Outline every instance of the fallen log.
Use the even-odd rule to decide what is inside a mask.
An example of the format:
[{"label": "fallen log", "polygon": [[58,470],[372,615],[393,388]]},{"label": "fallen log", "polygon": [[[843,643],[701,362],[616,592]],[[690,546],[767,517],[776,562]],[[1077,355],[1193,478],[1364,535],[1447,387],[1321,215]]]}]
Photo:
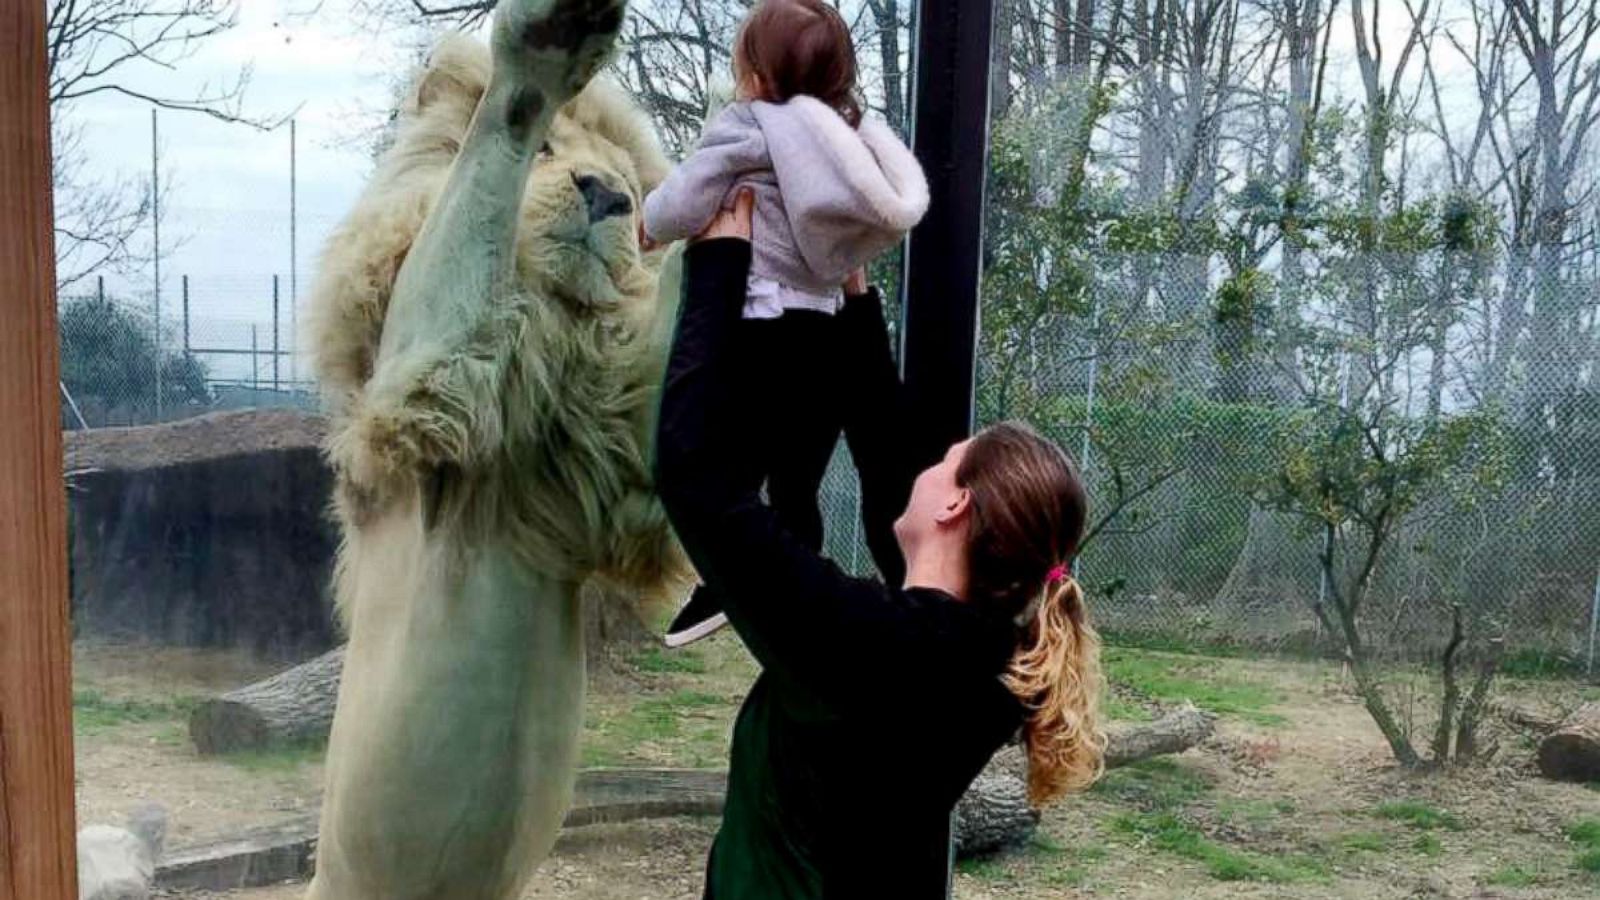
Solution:
[{"label": "fallen log", "polygon": [[1509,725],[1521,731],[1537,735],[1546,735],[1560,727],[1567,714],[1562,712],[1550,713],[1543,710],[1502,702],[1492,702],[1490,707],[1492,712]]},{"label": "fallen log", "polygon": [[[325,742],[329,736],[344,659],[344,645],[261,681],[201,702],[190,714],[189,729],[192,741],[200,754],[207,755],[264,749],[275,746]],[[607,665],[654,639],[643,622],[631,596],[592,586],[585,597],[585,635],[591,667],[600,666],[599,675],[610,675]]]},{"label": "fallen log", "polygon": [[1189,703],[1185,703],[1152,722],[1139,725],[1122,727],[1111,731],[1106,752],[1106,768],[1111,769],[1154,756],[1182,752],[1209,738],[1215,730],[1215,716]]},{"label": "fallen log", "polygon": [[1591,701],[1580,706],[1559,723],[1539,744],[1537,758],[1542,774],[1554,779],[1587,782],[1600,780],[1600,701]]},{"label": "fallen log", "polygon": [[199,703],[189,715],[190,737],[200,754],[205,755],[260,749],[276,745],[325,742],[331,728],[345,650],[342,646],[271,677]]},{"label": "fallen log", "polygon": [[[957,804],[954,837],[958,856],[964,857],[993,852],[1023,843],[1033,834],[1041,816],[1027,801],[1025,755],[1010,747],[998,753]],[[1208,738],[1214,732],[1214,716],[1186,703],[1153,722],[1114,729],[1109,733],[1105,762],[1107,770],[1155,756],[1184,751]]]}]

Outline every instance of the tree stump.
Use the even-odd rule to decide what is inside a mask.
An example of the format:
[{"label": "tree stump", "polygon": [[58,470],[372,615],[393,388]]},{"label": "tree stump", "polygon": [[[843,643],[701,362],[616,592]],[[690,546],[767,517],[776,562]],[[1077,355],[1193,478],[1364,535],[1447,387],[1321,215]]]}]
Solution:
[{"label": "tree stump", "polygon": [[1600,701],[1591,701],[1577,708],[1541,741],[1538,750],[1538,765],[1545,776],[1559,780],[1586,781],[1600,780]]},{"label": "tree stump", "polygon": [[346,648],[342,646],[267,679],[200,703],[189,716],[190,737],[202,755],[257,749],[275,745],[314,742],[327,739],[331,727]]}]

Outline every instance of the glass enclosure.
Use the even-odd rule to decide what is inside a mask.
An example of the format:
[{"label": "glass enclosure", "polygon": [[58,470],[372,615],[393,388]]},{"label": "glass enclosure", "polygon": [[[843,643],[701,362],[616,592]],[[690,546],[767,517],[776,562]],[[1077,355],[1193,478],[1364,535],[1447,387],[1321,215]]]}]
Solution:
[{"label": "glass enclosure", "polygon": [[[1112,729],[1162,728],[1191,703],[1213,714],[1189,751],[1118,768],[1088,793],[1050,809],[1017,846],[957,863],[955,897],[1235,897],[1243,880],[1266,897],[1464,896],[1509,887],[1520,897],[1577,897],[1600,890],[1600,793],[1537,778],[1533,721],[1558,721],[1590,699],[1600,612],[1600,193],[1600,0],[1327,3],[1322,0],[995,0],[976,402],[978,426],[1020,418],[1067,450],[1085,473],[1093,509],[1076,571],[1105,647]],[[304,333],[320,252],[388,146],[414,71],[448,28],[485,38],[492,4],[363,0],[82,4],[49,0],[62,379],[68,493],[78,825],[135,823],[153,803],[166,826],[156,885],[176,897],[299,898],[309,871],[343,642],[329,592],[338,540],[323,407]],[[526,897],[699,897],[732,720],[757,670],[731,629],[685,651],[658,646],[666,611],[637,612],[629,596],[592,587],[586,602],[587,690],[576,813]],[[678,160],[731,89],[730,52],[747,0],[634,0],[609,70]],[[914,1],[836,0],[855,40],[865,105],[907,135]],[[853,573],[872,574],[854,469],[841,441],[822,490],[826,554]],[[872,268],[898,327],[899,251]],[[1458,777],[1414,778],[1419,764],[1477,764]]]},{"label": "glass enclosure", "polygon": [[[327,430],[307,336],[308,300],[324,247],[394,137],[394,110],[408,98],[415,71],[449,28],[486,39],[493,2],[458,4],[400,2],[76,4],[51,0],[52,94],[62,367],[61,394],[69,499],[78,825],[135,826],[153,804],[166,829],[155,884],[175,896],[283,898],[303,895],[323,787],[323,760],[344,643],[329,588],[340,533],[331,513],[333,477],[320,449]],[[573,831],[530,888],[532,897],[697,896],[716,818],[696,779],[669,777],[664,796],[637,793],[655,772],[726,769],[730,723],[756,671],[732,631],[680,652],[658,646],[668,610],[636,611],[630,596],[596,590],[588,599],[589,687],[581,752],[584,770],[622,770],[619,784],[580,781]],[[747,2],[631,2],[616,56],[604,76],[621,83],[674,161],[694,146],[707,112],[731,99],[730,47]],[[876,0],[842,5],[859,53],[861,91],[870,112],[904,128],[910,47],[910,5]],[[853,490],[822,498],[828,509],[854,515]],[[892,299],[897,262],[887,257],[877,267]],[[834,472],[854,484],[846,456]],[[657,808],[696,814],[661,820]]]}]

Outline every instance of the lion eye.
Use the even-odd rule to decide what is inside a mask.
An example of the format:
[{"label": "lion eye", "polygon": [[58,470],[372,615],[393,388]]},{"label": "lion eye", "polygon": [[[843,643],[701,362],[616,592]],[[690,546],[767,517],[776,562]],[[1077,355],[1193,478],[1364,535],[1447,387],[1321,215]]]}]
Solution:
[{"label": "lion eye", "polygon": [[547,139],[542,145],[539,151],[540,155],[547,156],[552,155],[553,153],[551,146]]}]

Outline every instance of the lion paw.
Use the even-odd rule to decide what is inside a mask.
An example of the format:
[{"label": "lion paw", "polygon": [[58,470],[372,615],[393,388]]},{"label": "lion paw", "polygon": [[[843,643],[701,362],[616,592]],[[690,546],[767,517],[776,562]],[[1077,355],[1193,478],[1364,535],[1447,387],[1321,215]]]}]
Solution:
[{"label": "lion paw", "polygon": [[626,0],[502,0],[497,10],[492,41],[497,75],[505,75],[528,81],[528,85],[542,92],[548,100],[561,104],[579,92],[604,63],[623,22]]}]

